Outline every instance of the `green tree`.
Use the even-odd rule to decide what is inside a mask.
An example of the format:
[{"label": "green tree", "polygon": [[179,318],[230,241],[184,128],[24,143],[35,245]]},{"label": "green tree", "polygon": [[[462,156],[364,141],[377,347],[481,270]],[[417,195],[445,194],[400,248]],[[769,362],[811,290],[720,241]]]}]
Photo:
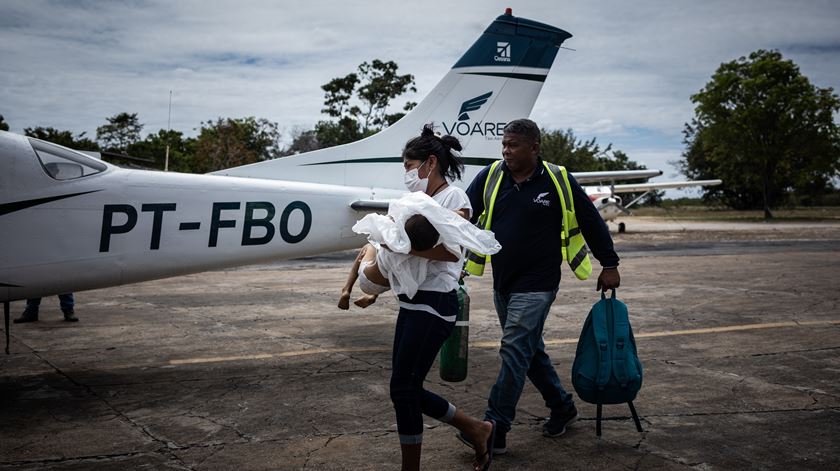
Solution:
[{"label": "green tree", "polygon": [[[613,150],[611,143],[602,149],[596,138],[585,140],[577,138],[571,129],[564,130],[551,130],[543,129],[541,136],[541,155],[544,160],[564,166],[572,172],[635,170],[645,170],[645,166],[629,159],[628,155],[624,152],[619,150]],[[643,204],[656,205],[661,201],[663,192],[652,191],[643,199]],[[624,200],[631,201],[642,193],[628,193],[623,196]],[[621,183],[642,183],[645,179],[629,180]]]},{"label": "green tree", "polygon": [[108,124],[101,126],[97,128],[97,139],[105,150],[121,152],[126,152],[128,146],[139,141],[143,125],[138,121],[137,113],[130,113],[124,112],[111,117],[107,118]]},{"label": "green tree", "polygon": [[75,136],[70,131],[64,130],[60,130],[50,127],[35,127],[24,129],[24,135],[33,137],[77,150],[100,151],[100,146],[94,141],[85,137],[85,131]]},{"label": "green tree", "polygon": [[840,171],[840,132],[833,116],[840,108],[840,101],[831,88],[820,88],[811,84],[794,62],[784,59],[778,51],[758,50],[745,57],[721,65],[703,89],[690,98],[696,106],[693,121],[685,125],[684,134],[686,147],[681,164],[684,173],[693,178],[722,178],[722,185],[708,189],[705,198],[716,198],[737,209],[763,208],[765,218],[772,218],[771,208],[792,200],[794,196],[815,200],[829,190]]},{"label": "green tree", "polygon": [[280,136],[277,124],[264,119],[258,119],[253,117],[235,119],[227,118],[219,118],[215,121],[203,122],[195,144],[195,153],[193,161],[193,170],[202,173],[258,162],[275,158],[280,156],[279,140]]},{"label": "green tree", "polygon": [[303,128],[296,128],[291,131],[292,142],[290,145],[279,152],[279,156],[285,156],[308,152],[321,148],[318,138],[317,131],[313,129],[307,130]]},{"label": "green tree", "polygon": [[602,149],[596,138],[585,141],[576,137],[570,128],[564,131],[542,129],[541,134],[541,156],[544,160],[564,166],[570,171],[575,172],[633,170],[644,170],[645,166],[629,159],[627,154],[619,150],[613,150],[611,143]]},{"label": "green tree", "polygon": [[9,126],[7,122],[4,119],[3,115],[0,115],[0,130],[4,131],[8,131],[9,130]]},{"label": "green tree", "polygon": [[349,114],[351,108],[350,101],[353,97],[355,89],[359,82],[358,74],[352,73],[344,77],[335,78],[320,87],[325,91],[325,96],[324,107],[321,112],[335,118],[340,118]]},{"label": "green tree", "polygon": [[[392,61],[384,62],[375,58],[371,63],[363,62],[359,67],[361,85],[357,90],[357,94],[363,105],[359,114],[364,133],[372,129],[380,130],[391,122],[398,120],[403,114],[399,112],[399,117],[387,114],[387,109],[391,101],[398,96],[408,91],[417,92],[414,83],[414,76],[410,74],[397,75],[398,65]],[[410,101],[407,105],[409,111],[412,107]]]},{"label": "green tree", "polygon": [[585,141],[576,137],[571,129],[563,130],[551,130],[543,129],[541,136],[541,155],[544,160],[564,166],[572,172],[608,170],[604,167],[607,153],[613,148],[610,143],[603,151],[595,138]]},{"label": "green tree", "polygon": [[359,126],[357,121],[350,117],[346,116],[337,121],[332,121],[322,120],[317,123],[314,130],[318,144],[321,148],[327,147],[331,147],[359,140],[366,136]]},{"label": "green tree", "polygon": [[325,92],[324,107],[321,111],[338,121],[322,121],[317,124],[315,130],[320,144],[325,147],[351,142],[373,134],[397,121],[415,106],[415,102],[408,102],[402,107],[403,112],[387,113],[393,99],[409,91],[416,92],[413,74],[398,75],[398,65],[394,62],[375,59],[371,63],[364,62],[358,66],[358,73],[351,73],[343,77],[335,78],[321,87]]},{"label": "green tree", "polygon": [[125,152],[130,156],[154,160],[150,167],[162,170],[165,166],[166,148],[169,144],[169,170],[179,172],[193,172],[193,155],[195,151],[196,140],[192,138],[184,138],[183,133],[179,131],[161,129],[155,134],[150,134],[144,139],[129,145]]}]

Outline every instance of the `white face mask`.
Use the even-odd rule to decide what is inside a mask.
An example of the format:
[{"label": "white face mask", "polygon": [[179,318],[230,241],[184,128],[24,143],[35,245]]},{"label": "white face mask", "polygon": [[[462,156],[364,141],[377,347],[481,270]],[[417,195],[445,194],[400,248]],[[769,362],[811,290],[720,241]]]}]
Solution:
[{"label": "white face mask", "polygon": [[420,191],[425,192],[428,187],[428,178],[419,178],[419,168],[423,166],[428,160],[421,164],[418,168],[410,170],[405,173],[404,180],[406,186],[409,191],[414,192]]}]

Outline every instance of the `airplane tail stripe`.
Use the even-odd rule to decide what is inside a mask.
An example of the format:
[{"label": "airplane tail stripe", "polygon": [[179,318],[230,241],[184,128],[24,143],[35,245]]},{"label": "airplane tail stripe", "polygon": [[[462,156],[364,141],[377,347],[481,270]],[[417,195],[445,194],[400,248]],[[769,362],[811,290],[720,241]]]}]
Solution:
[{"label": "airplane tail stripe", "polygon": [[50,202],[77,196],[100,191],[103,190],[93,190],[84,192],[48,197],[14,202],[2,204],[0,204],[0,216],[2,216],[14,212],[31,207],[36,206]]},{"label": "airplane tail stripe", "polygon": [[380,157],[378,158],[365,158],[341,160],[319,162],[315,162],[303,164],[300,166],[314,166],[325,165],[342,164],[365,163],[373,164],[374,163],[397,163],[402,162],[402,157]]},{"label": "airplane tail stripe", "polygon": [[475,157],[462,157],[462,161],[463,161],[465,165],[475,165],[479,166],[484,167],[491,164],[499,159],[495,158]]},{"label": "airplane tail stripe", "polygon": [[[402,163],[402,157],[381,157],[379,158],[366,158],[317,162],[300,165],[303,166],[335,165],[338,164],[363,164],[386,163]],[[486,166],[499,159],[480,157],[461,157],[465,165],[471,165]]]},{"label": "airplane tail stripe", "polygon": [[465,72],[464,75],[477,75],[497,77],[509,78],[533,81],[541,82],[545,82],[547,75],[533,74],[512,73],[490,72]]}]

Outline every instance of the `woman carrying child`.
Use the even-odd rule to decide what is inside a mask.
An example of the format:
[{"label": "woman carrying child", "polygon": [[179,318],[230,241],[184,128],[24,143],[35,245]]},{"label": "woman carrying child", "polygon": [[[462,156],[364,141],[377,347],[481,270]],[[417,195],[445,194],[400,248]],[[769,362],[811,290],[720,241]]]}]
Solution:
[{"label": "woman carrying child", "polygon": [[[472,443],[477,443],[474,465],[475,470],[488,470],[492,459],[492,446],[496,424],[491,421],[480,421],[465,414],[440,396],[423,388],[423,383],[443,344],[453,330],[458,310],[457,289],[463,263],[463,251],[451,252],[442,243],[426,250],[411,250],[410,254],[428,259],[426,277],[420,283],[416,294],[410,298],[405,294],[398,294],[399,309],[393,346],[390,396],[397,416],[397,428],[401,445],[403,470],[419,470],[423,433],[423,414],[451,425],[469,437]],[[450,180],[461,179],[463,165],[459,152],[462,148],[457,138],[450,136],[437,137],[430,124],[423,128],[421,135],[408,141],[402,153],[407,188],[413,192],[423,191],[442,206],[469,220],[472,210],[468,197],[462,189],[448,184]],[[357,263],[364,258],[370,259],[371,246],[367,246],[361,252]],[[341,298],[347,303],[352,283],[349,279]]]}]

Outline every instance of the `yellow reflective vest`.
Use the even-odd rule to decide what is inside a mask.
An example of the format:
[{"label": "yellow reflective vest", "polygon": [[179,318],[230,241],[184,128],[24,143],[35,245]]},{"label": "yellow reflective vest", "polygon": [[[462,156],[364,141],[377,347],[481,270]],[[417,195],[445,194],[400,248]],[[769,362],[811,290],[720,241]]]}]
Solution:
[{"label": "yellow reflective vest", "polygon": [[[558,166],[547,162],[541,162],[545,167],[557,190],[561,204],[563,215],[561,237],[562,258],[567,262],[577,278],[583,280],[587,279],[592,272],[592,268],[585,242],[576,218],[572,193],[566,169],[562,166]],[[491,228],[494,205],[504,174],[500,166],[501,161],[496,161],[491,165],[484,187],[484,210],[479,217],[478,226],[487,230]],[[477,253],[467,250],[465,269],[470,275],[483,276],[484,268],[491,256]]]}]

